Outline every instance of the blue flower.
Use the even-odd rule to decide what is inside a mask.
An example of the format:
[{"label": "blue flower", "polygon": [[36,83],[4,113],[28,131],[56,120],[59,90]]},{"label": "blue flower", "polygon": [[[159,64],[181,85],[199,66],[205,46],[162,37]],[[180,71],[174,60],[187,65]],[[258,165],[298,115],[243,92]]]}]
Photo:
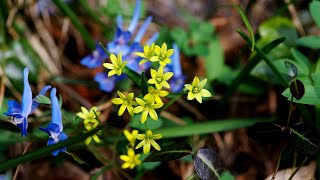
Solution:
[{"label": "blue flower", "polygon": [[[39,129],[45,132],[50,136],[48,140],[47,145],[48,146],[59,143],[59,142],[67,140],[68,138],[67,133],[66,135],[63,131],[62,117],[59,103],[58,99],[56,95],[56,90],[57,89],[53,88],[50,93],[51,102],[52,108],[52,120],[50,124],[45,128],[41,128]],[[52,155],[57,156],[59,152],[64,152],[66,151],[66,147],[59,149],[51,153]]]},{"label": "blue flower", "polygon": [[96,74],[94,78],[94,82],[95,80],[99,85],[100,90],[107,92],[112,92],[115,86],[115,84],[116,76],[114,76],[108,77],[108,73],[104,72],[103,72]]},{"label": "blue flower", "polygon": [[89,68],[93,68],[100,67],[104,61],[108,56],[104,50],[101,46],[101,45],[97,43],[96,46],[95,50],[91,53],[93,54],[87,56],[82,59],[80,63],[83,65],[88,67]]},{"label": "blue flower", "polygon": [[[26,136],[27,134],[28,121],[27,119],[29,115],[33,113],[35,109],[40,105],[38,104],[40,103],[36,102],[36,99],[32,99],[32,93],[28,79],[29,69],[25,68],[23,72],[23,76],[24,88],[22,97],[22,101],[21,106],[17,101],[13,100],[9,100],[8,103],[8,111],[4,113],[7,117],[8,116],[12,117],[12,123],[19,127],[21,131],[21,136]],[[44,95],[51,86],[46,86],[41,90],[40,95]]]},{"label": "blue flower", "polygon": [[175,44],[173,44],[174,53],[171,59],[172,61],[172,63],[167,65],[165,71],[169,72],[173,72],[173,74],[174,74],[169,83],[171,88],[171,91],[175,93],[179,92],[183,89],[184,85],[184,82],[186,77],[182,74],[182,71],[180,59],[180,52],[178,46]]}]

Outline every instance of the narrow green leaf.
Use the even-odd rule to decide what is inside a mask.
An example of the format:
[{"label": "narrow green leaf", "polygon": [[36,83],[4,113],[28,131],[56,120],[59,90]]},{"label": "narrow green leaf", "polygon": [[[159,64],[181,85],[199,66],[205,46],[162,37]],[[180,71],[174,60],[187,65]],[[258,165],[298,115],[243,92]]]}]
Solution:
[{"label": "narrow green leaf", "polygon": [[129,76],[138,86],[141,86],[141,75],[140,75],[136,72],[132,70],[127,67],[124,67],[123,72]]},{"label": "narrow green leaf", "polygon": [[240,14],[241,18],[243,21],[251,37],[251,51],[253,51],[254,50],[255,42],[254,34],[252,28],[248,19],[246,15],[245,14],[245,13],[239,5],[234,5],[234,7],[238,12]]},{"label": "narrow green leaf", "polygon": [[299,80],[298,79],[294,79],[290,84],[290,91],[294,98],[298,100],[300,100],[303,96],[305,92],[304,84]]},{"label": "narrow green leaf", "polygon": [[225,168],[225,163],[221,156],[216,152],[210,149],[199,149],[194,158],[194,167],[196,172],[201,179],[208,179],[212,180],[219,179],[221,178],[219,176]]},{"label": "narrow green leaf", "polygon": [[206,77],[208,78],[208,82],[210,82],[214,80],[220,76],[223,72],[224,60],[224,55],[223,50],[218,37],[217,37],[210,41],[209,48],[209,52],[205,59]]},{"label": "narrow green leaf", "polygon": [[[256,46],[254,48],[257,53],[266,63],[271,69],[275,75],[280,81],[283,85],[283,86],[288,87],[288,83],[277,69],[273,64],[271,60],[267,57],[266,53],[264,53],[261,49]],[[240,30],[237,30],[237,31],[242,37],[242,38],[246,40],[248,44],[250,44],[252,43],[250,39],[247,36],[247,35]]]},{"label": "narrow green leaf", "polygon": [[140,88],[143,95],[149,94],[148,93],[148,85],[147,80],[145,76],[145,72],[142,72],[141,79],[141,87]]},{"label": "narrow green leaf", "polygon": [[146,124],[147,124],[148,129],[152,130],[159,129],[163,124],[163,119],[160,115],[158,118],[158,120],[154,120],[149,116],[148,116],[146,121],[145,124],[142,124],[140,120],[141,118],[142,113],[138,113],[140,114],[135,114],[135,115],[131,117],[131,121],[129,123],[130,127],[134,128],[135,129],[142,130],[146,130]]},{"label": "narrow green leaf", "polygon": [[288,75],[292,78],[293,78],[297,77],[298,73],[298,70],[296,66],[292,63],[288,61],[284,61],[287,71],[288,71]]},{"label": "narrow green leaf", "polygon": [[102,167],[96,174],[91,177],[91,180],[96,180],[108,170],[112,168],[114,166],[110,165],[109,165]]},{"label": "narrow green leaf", "polygon": [[297,44],[302,46],[314,49],[319,49],[320,47],[320,36],[306,36],[301,38],[300,37],[297,41]]},{"label": "narrow green leaf", "polygon": [[101,27],[105,26],[105,24],[101,21],[98,13],[100,12],[98,11],[96,11],[91,8],[89,2],[88,4],[87,0],[79,0],[80,5],[81,5],[92,19],[98,23]]},{"label": "narrow green leaf", "polygon": [[70,152],[66,151],[65,153],[71,156],[77,163],[82,164],[86,164],[87,166],[87,163],[86,163],[78,156]]},{"label": "narrow green leaf", "polygon": [[181,143],[179,144],[173,144],[162,147],[161,151],[157,152],[154,152],[143,161],[147,162],[164,161],[166,161],[175,160],[191,154],[192,153],[192,149],[190,145],[186,143]]},{"label": "narrow green leaf", "polygon": [[311,15],[315,21],[318,27],[320,27],[320,3],[319,1],[313,1],[309,4],[309,8]]},{"label": "narrow green leaf", "polygon": [[295,144],[298,151],[306,155],[319,155],[320,153],[320,134],[314,126],[306,123],[299,123],[295,125],[290,129],[292,136],[291,135],[294,144]]},{"label": "narrow green leaf", "polygon": [[33,151],[28,153],[24,155],[19,156],[6,161],[0,163],[0,172],[17,166],[18,165],[22,163],[28,162],[32,162],[30,161],[49,155],[51,155],[51,152],[55,151],[55,150],[70,146],[75,144],[83,142],[86,138],[96,133],[98,131],[91,131],[91,132],[70,138],[68,140],[60,142],[56,144],[50,146],[46,146]]},{"label": "narrow green leaf", "polygon": [[79,31],[83,39],[86,43],[88,47],[92,50],[96,49],[95,48],[95,43],[93,39],[92,39],[90,34],[83,25],[77,17],[74,11],[70,8],[69,7],[66,3],[61,0],[52,0],[52,1],[64,14],[70,18],[70,20],[75,28]]},{"label": "narrow green leaf", "polygon": [[201,123],[197,123],[190,125],[180,126],[176,127],[159,129],[154,131],[155,134],[159,134],[158,133],[162,134],[164,138],[172,138],[189,136],[205,134],[226,131],[241,128],[247,127],[252,125],[258,122],[271,122],[274,120],[272,119],[226,119],[222,120],[214,120],[206,122]]},{"label": "narrow green leaf", "polygon": [[36,97],[36,101],[41,104],[51,104],[51,102],[50,98],[47,97],[43,95],[37,95]]}]

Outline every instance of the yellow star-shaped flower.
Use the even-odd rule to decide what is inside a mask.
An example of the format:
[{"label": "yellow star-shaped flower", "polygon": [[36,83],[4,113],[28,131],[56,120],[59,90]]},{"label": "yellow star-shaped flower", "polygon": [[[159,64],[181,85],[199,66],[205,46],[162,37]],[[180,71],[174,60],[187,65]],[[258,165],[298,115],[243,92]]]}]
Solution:
[{"label": "yellow star-shaped flower", "polygon": [[142,112],[141,121],[141,123],[143,123],[147,120],[147,116],[150,115],[151,118],[155,120],[158,120],[158,116],[155,110],[156,109],[161,108],[163,105],[163,103],[155,103],[154,99],[153,98],[149,98],[145,100],[138,98],[136,98],[136,101],[139,105],[133,109],[134,113],[138,113]]},{"label": "yellow star-shaped flower", "polygon": [[127,155],[120,155],[120,159],[125,162],[122,164],[122,168],[125,169],[129,168],[132,169],[137,165],[140,165],[141,164],[141,160],[139,159],[140,155],[140,154],[135,155],[135,153],[133,149],[131,148],[129,148],[127,152]]},{"label": "yellow star-shaped flower", "polygon": [[168,95],[169,93],[169,92],[164,90],[158,89],[156,89],[151,86],[150,87],[149,85],[148,90],[149,93],[144,96],[144,99],[152,98],[154,99],[156,103],[162,103],[161,97],[164,97]]},{"label": "yellow star-shaped flower", "polygon": [[148,80],[149,85],[150,84],[154,84],[158,90],[162,88],[162,86],[166,88],[170,88],[170,86],[168,82],[166,81],[169,80],[173,75],[173,73],[172,72],[168,72],[164,73],[164,67],[162,66],[160,66],[158,70],[159,71],[157,71],[153,69],[150,70],[151,75],[151,79]]},{"label": "yellow star-shaped flower", "polygon": [[195,76],[191,85],[190,84],[186,84],[184,85],[187,90],[189,90],[187,98],[188,100],[192,100],[196,98],[196,100],[200,103],[202,103],[202,97],[210,97],[212,96],[210,92],[207,90],[202,88],[206,85],[207,79],[205,79],[201,81],[199,79],[197,76]]},{"label": "yellow star-shaped flower", "polygon": [[145,134],[138,134],[137,137],[138,140],[143,140],[134,148],[137,149],[143,146],[143,150],[144,154],[146,154],[150,151],[151,145],[157,150],[160,151],[161,149],[161,147],[154,141],[162,138],[162,135],[160,134],[153,135],[151,130],[147,130]]},{"label": "yellow star-shaped flower", "polygon": [[109,77],[115,74],[117,74],[119,77],[122,73],[122,70],[125,66],[127,63],[127,61],[122,62],[122,57],[121,53],[119,53],[117,58],[114,54],[110,54],[110,59],[112,63],[104,63],[103,66],[106,67],[106,68],[111,70],[110,72],[109,70],[108,77]]},{"label": "yellow star-shaped flower", "polygon": [[130,133],[128,130],[124,130],[124,132],[123,132],[125,136],[129,142],[132,148],[133,147],[134,147],[137,134],[138,134],[138,130],[134,130]]},{"label": "yellow star-shaped flower", "polygon": [[135,56],[136,55],[143,58],[139,63],[139,65],[143,64],[151,59],[152,55],[153,56],[155,52],[155,44],[153,43],[149,46],[150,45],[145,45],[143,49],[143,53],[141,52],[135,52]]},{"label": "yellow star-shaped flower", "polygon": [[150,60],[152,62],[157,62],[157,61],[159,62],[161,66],[166,66],[166,64],[170,64],[171,62],[170,56],[172,55],[174,51],[173,49],[168,49],[167,51],[167,47],[166,43],[163,43],[160,49],[160,46],[156,45],[154,51],[156,55],[156,56],[151,57]]},{"label": "yellow star-shaped flower", "polygon": [[134,95],[134,93],[129,93],[127,97],[122,93],[119,91],[117,91],[118,94],[120,98],[114,98],[113,97],[112,102],[117,105],[121,105],[119,109],[118,114],[120,117],[123,114],[126,109],[127,109],[130,115],[133,116],[134,114],[133,109],[133,105],[136,105],[136,102],[133,101]]},{"label": "yellow star-shaped flower", "polygon": [[92,107],[89,112],[85,107],[81,107],[82,112],[77,113],[76,115],[81,118],[85,120],[90,120],[98,118],[96,117],[100,115],[100,112],[97,111],[97,107]]}]

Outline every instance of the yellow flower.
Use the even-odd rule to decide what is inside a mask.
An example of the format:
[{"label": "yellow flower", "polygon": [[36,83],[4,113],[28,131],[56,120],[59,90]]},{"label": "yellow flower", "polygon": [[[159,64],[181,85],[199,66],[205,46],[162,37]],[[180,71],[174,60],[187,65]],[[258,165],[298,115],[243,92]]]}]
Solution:
[{"label": "yellow flower", "polygon": [[202,97],[211,97],[211,93],[207,90],[202,88],[206,85],[207,79],[205,79],[200,82],[199,78],[196,76],[195,76],[191,85],[189,84],[185,84],[186,89],[189,90],[187,98],[189,100],[193,100],[195,98],[200,103],[202,103]]},{"label": "yellow flower", "polygon": [[91,136],[88,137],[85,141],[86,145],[89,145],[90,144],[92,139],[94,139],[95,142],[100,143],[101,142],[97,134],[99,133],[95,134]]},{"label": "yellow flower", "polygon": [[85,119],[84,122],[85,129],[88,131],[90,131],[94,129],[99,125],[99,121],[96,119]]},{"label": "yellow flower", "polygon": [[122,168],[124,169],[128,168],[133,169],[136,165],[140,165],[141,164],[141,160],[139,159],[140,155],[140,154],[135,155],[135,153],[133,149],[131,148],[129,148],[127,152],[128,155],[120,155],[120,159],[125,162],[122,164]]},{"label": "yellow flower", "polygon": [[154,84],[155,85],[157,89],[161,89],[162,87],[163,86],[167,88],[170,88],[170,86],[168,82],[165,81],[169,80],[173,75],[173,74],[174,73],[170,72],[163,73],[164,69],[163,65],[162,67],[161,65],[158,70],[159,71],[157,71],[153,69],[150,70],[151,76],[152,78],[148,80],[149,85],[150,84]]},{"label": "yellow flower", "polygon": [[134,147],[137,134],[138,134],[138,130],[134,130],[130,133],[128,130],[124,130],[124,134],[127,139],[129,142],[132,148],[133,147]]},{"label": "yellow flower", "polygon": [[134,114],[133,109],[133,105],[136,105],[136,102],[133,101],[134,95],[134,93],[129,93],[127,97],[122,93],[119,91],[117,91],[118,94],[120,98],[114,98],[113,97],[112,102],[117,105],[121,105],[119,109],[118,114],[120,117],[123,114],[126,109],[127,109],[130,115],[133,116]]},{"label": "yellow flower", "polygon": [[121,53],[119,53],[117,58],[114,54],[112,54],[110,55],[110,59],[112,63],[113,64],[109,63],[104,63],[103,66],[106,67],[106,68],[111,70],[110,72],[109,70],[108,77],[109,77],[115,74],[118,74],[116,75],[120,76],[122,72],[122,70],[125,66],[127,63],[127,61],[123,62],[122,61],[122,57]]},{"label": "yellow flower", "polygon": [[162,107],[163,105],[163,103],[159,103],[155,104],[154,102],[155,102],[153,98],[149,98],[145,100],[139,99],[141,98],[136,98],[136,101],[139,105],[133,109],[134,114],[135,113],[139,113],[142,112],[141,121],[141,123],[144,123],[147,119],[148,113],[152,119],[157,120],[158,118],[158,116],[155,110],[153,109],[157,109]]},{"label": "yellow flower", "polygon": [[151,62],[155,62],[159,61],[160,65],[162,66],[166,66],[166,64],[170,64],[171,62],[170,56],[172,55],[174,51],[173,49],[168,49],[167,51],[167,47],[166,43],[163,43],[160,49],[160,46],[156,45],[154,50],[156,55],[156,56],[151,57],[150,60]]},{"label": "yellow flower", "polygon": [[143,140],[134,148],[137,149],[143,146],[143,150],[144,154],[146,154],[150,151],[151,145],[157,150],[160,151],[161,149],[161,147],[153,140],[157,140],[162,138],[162,135],[160,134],[152,135],[152,131],[151,130],[147,130],[145,134],[138,134],[137,137],[138,140]]},{"label": "yellow flower", "polygon": [[81,107],[82,112],[77,113],[76,115],[81,118],[85,120],[93,120],[97,118],[97,116],[101,115],[99,114],[101,113],[97,111],[97,107],[92,107],[89,112],[85,107]]},{"label": "yellow flower", "polygon": [[139,63],[140,65],[150,60],[153,55],[154,55],[155,51],[155,44],[153,43],[152,42],[151,46],[147,45],[145,45],[143,49],[143,53],[141,52],[135,52],[135,55],[139,56],[143,58]]},{"label": "yellow flower", "polygon": [[144,99],[152,98],[154,99],[156,103],[162,103],[162,101],[160,97],[164,97],[168,95],[170,93],[167,91],[159,89],[156,89],[151,86],[150,87],[149,85],[148,90],[149,93],[144,96]]}]

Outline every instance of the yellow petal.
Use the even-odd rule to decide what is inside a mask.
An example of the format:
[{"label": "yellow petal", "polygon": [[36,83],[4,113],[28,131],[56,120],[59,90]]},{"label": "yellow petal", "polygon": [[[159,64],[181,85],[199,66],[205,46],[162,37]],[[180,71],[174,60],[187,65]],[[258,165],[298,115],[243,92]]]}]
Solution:
[{"label": "yellow petal", "polygon": [[154,79],[149,79],[148,82],[150,84],[157,84],[156,80]]},{"label": "yellow petal", "polygon": [[144,108],[142,106],[138,106],[134,108],[133,111],[133,112],[137,114],[138,113],[142,112]]},{"label": "yellow petal", "polygon": [[156,134],[152,136],[152,139],[157,140],[162,138],[163,137],[162,134]]},{"label": "yellow petal", "polygon": [[144,123],[147,119],[148,111],[144,110],[146,111],[143,111],[141,118],[141,123]]},{"label": "yellow petal", "polygon": [[202,103],[202,97],[200,93],[196,93],[194,94],[196,99],[199,103]]},{"label": "yellow petal", "polygon": [[149,142],[145,143],[145,145],[143,146],[143,150],[144,154],[150,153],[149,152],[151,147],[150,142]]},{"label": "yellow petal", "polygon": [[168,72],[163,75],[163,80],[166,81],[170,79],[173,75],[173,73],[172,72]]},{"label": "yellow petal", "polygon": [[157,56],[152,56],[150,59],[151,62],[155,62],[159,61],[159,57]]},{"label": "yellow petal", "polygon": [[90,144],[92,137],[91,135],[90,137],[89,137],[85,140],[85,144],[88,145]]},{"label": "yellow petal", "polygon": [[212,96],[210,92],[209,91],[205,89],[201,89],[200,94],[202,95],[200,96],[207,97],[211,97]]},{"label": "yellow petal", "polygon": [[121,99],[126,99],[126,97],[121,91],[117,90],[117,93]]},{"label": "yellow petal", "polygon": [[198,77],[196,76],[195,76],[192,83],[192,86],[195,87],[199,84],[200,81]]},{"label": "yellow petal", "polygon": [[94,138],[95,142],[100,143],[100,140],[98,136],[97,135],[93,135],[93,140]]},{"label": "yellow petal", "polygon": [[77,116],[83,119],[86,119],[88,117],[83,113],[80,112],[76,114]]},{"label": "yellow petal", "polygon": [[146,104],[143,100],[139,98],[135,98],[137,103],[140,105],[145,105]]},{"label": "yellow petal", "polygon": [[169,49],[168,51],[167,49],[166,56],[166,57],[170,57],[174,52],[174,50],[173,49]]},{"label": "yellow petal", "polygon": [[131,159],[126,155],[120,155],[120,159],[123,161],[129,161]]},{"label": "yellow petal", "polygon": [[140,57],[145,58],[146,58],[144,53],[140,52],[135,52],[134,54]]},{"label": "yellow petal", "polygon": [[112,70],[108,72],[108,77],[111,77],[112,75],[116,74],[116,71],[114,70]]},{"label": "yellow petal", "polygon": [[112,103],[118,105],[123,104],[124,100],[120,98],[113,98],[112,101]]},{"label": "yellow petal", "polygon": [[124,163],[123,163],[121,167],[123,168],[121,169],[126,169],[130,167],[131,163],[127,162],[126,162]]},{"label": "yellow petal", "polygon": [[[165,81],[164,80],[161,84],[165,87],[169,89],[170,87],[169,83]],[[159,87],[158,89],[160,89]]]},{"label": "yellow petal", "polygon": [[[145,145],[146,141],[145,139],[141,141],[135,148],[135,149],[139,149],[141,147]],[[137,139],[138,139],[138,138],[137,137]]]},{"label": "yellow petal", "polygon": [[161,147],[153,140],[151,140],[151,144],[156,150],[160,151],[161,149]]},{"label": "yellow petal", "polygon": [[184,85],[187,90],[191,91],[193,87],[191,86],[193,85],[187,84]]},{"label": "yellow petal", "polygon": [[117,63],[117,56],[116,58],[115,54],[110,54],[110,59],[112,63],[112,64],[116,65]]},{"label": "yellow petal", "polygon": [[108,69],[114,69],[114,65],[110,63],[104,63],[103,66]]},{"label": "yellow petal", "polygon": [[136,137],[138,140],[142,140],[145,139],[145,134],[137,134]]},{"label": "yellow petal", "polygon": [[156,79],[157,75],[157,71],[153,69],[151,69],[150,72],[152,78],[155,79]]},{"label": "yellow petal", "polygon": [[188,93],[187,100],[192,100],[196,97],[194,95],[191,91]]},{"label": "yellow petal", "polygon": [[156,111],[153,109],[149,109],[149,113],[151,118],[155,120],[159,119],[158,118]]},{"label": "yellow petal", "polygon": [[119,109],[118,114],[118,116],[121,116],[124,112],[127,106],[128,105],[122,104]]},{"label": "yellow petal", "polygon": [[207,79],[205,79],[201,81],[197,86],[198,88],[202,89],[205,85],[207,81]]}]

